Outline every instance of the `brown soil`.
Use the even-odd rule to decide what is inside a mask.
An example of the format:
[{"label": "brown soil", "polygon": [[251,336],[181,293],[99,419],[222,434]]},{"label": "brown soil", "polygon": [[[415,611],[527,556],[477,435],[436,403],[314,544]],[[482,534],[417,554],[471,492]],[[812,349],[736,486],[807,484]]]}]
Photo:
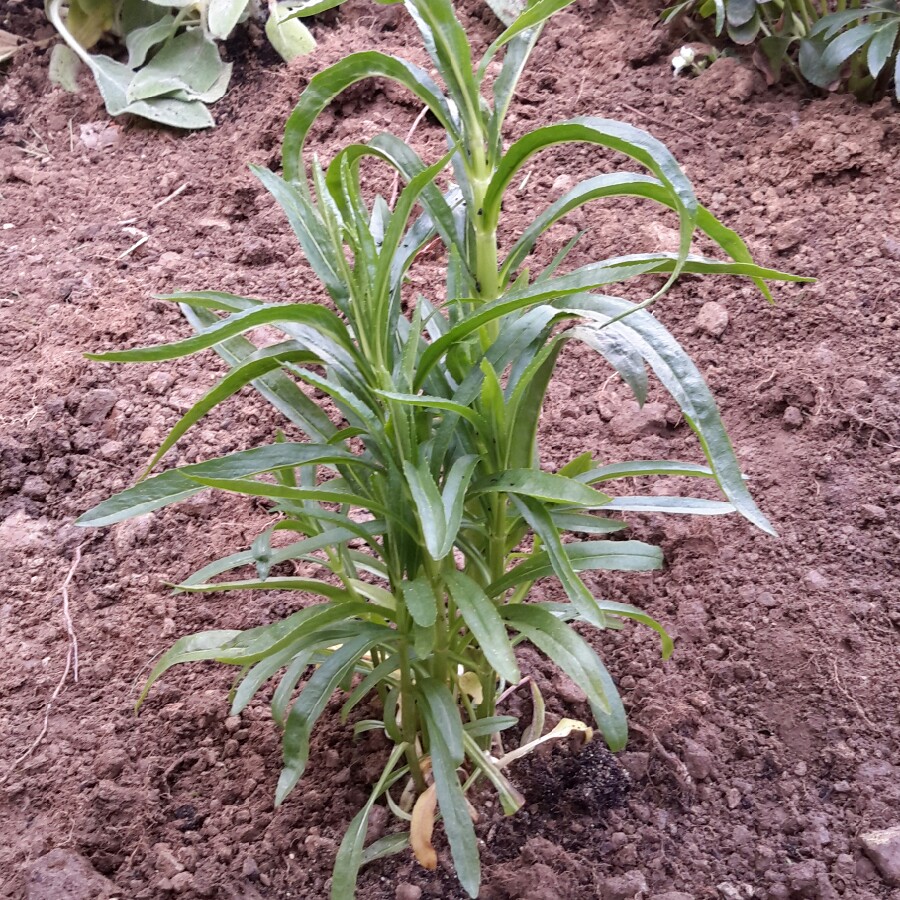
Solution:
[{"label": "brown soil", "polygon": [[[781,532],[778,541],[753,532],[743,521],[634,517],[633,534],[663,544],[669,567],[655,576],[596,579],[607,598],[633,601],[670,626],[678,651],[663,665],[652,634],[637,628],[592,637],[622,689],[635,729],[621,770],[596,748],[581,759],[556,750],[518,769],[531,803],[511,822],[482,807],[484,898],[844,898],[860,900],[897,896],[860,850],[859,834],[900,823],[900,593],[896,557],[900,525],[900,453],[897,280],[900,275],[900,120],[887,103],[865,108],[843,97],[807,99],[798,88],[768,89],[748,67],[722,60],[700,78],[673,80],[666,58],[682,38],[653,28],[653,4],[580,2],[548,26],[510,120],[513,131],[571,115],[594,114],[631,120],[666,141],[692,176],[702,201],[744,235],[761,261],[818,277],[814,286],[780,288],[773,308],[741,282],[688,279],[657,311],[698,359],[718,398],[756,496]],[[264,703],[254,703],[240,719],[227,719],[228,672],[206,665],[169,673],[136,718],[131,707],[152,659],[179,634],[211,627],[247,627],[289,612],[285,597],[173,598],[165,586],[217,556],[246,546],[266,520],[265,511],[234,499],[205,498],[96,534],[71,527],[76,515],[131,480],[174,421],[222,370],[213,358],[151,367],[117,367],[86,362],[81,351],[163,341],[187,332],[175,309],[150,295],[178,288],[211,287],[283,300],[309,296],[313,281],[281,213],[245,168],[249,161],[277,167],[282,122],[310,73],[352,48],[374,46],[420,58],[401,10],[355,3],[315,26],[322,46],[313,61],[278,65],[253,33],[227,49],[237,60],[235,86],[215,110],[217,130],[182,136],[126,121],[111,148],[88,150],[80,126],[107,118],[93,89],[72,97],[48,85],[45,50],[20,53],[0,83],[0,542],[2,663],[0,667],[0,896],[65,897],[47,859],[81,872],[82,896],[158,897],[325,898],[335,847],[384,758],[377,735],[355,742],[334,715],[322,717],[306,779],[281,809],[272,810],[280,749]],[[604,458],[697,458],[689,430],[665,404],[634,418],[624,392],[589,352],[573,350],[564,361],[544,422],[544,451],[551,464],[588,448]],[[371,84],[352,90],[325,118],[320,153],[388,127],[404,136],[419,110],[403,93]],[[577,264],[614,248],[649,249],[672,236],[643,206],[622,212],[599,206],[562,222],[536,255],[539,266],[586,222],[599,246],[582,249]],[[269,441],[277,424],[249,393],[213,415],[170,455],[175,464]],[[378,898],[459,896],[444,856],[434,879],[403,856],[366,869],[358,896]],[[543,156],[519,199],[524,208],[562,190],[557,178],[595,171],[601,155],[561,148]],[[64,683],[40,745],[10,769],[38,735],[68,652],[60,589],[80,547],[68,597],[78,645],[78,680]],[[547,697],[550,715],[589,715],[576,690],[533,653],[522,660]],[[9,5],[0,26],[39,37],[46,33],[35,1]],[[726,307],[731,321],[718,339],[696,325],[697,313],[711,299]],[[496,33],[496,20],[474,3],[466,21],[479,42]],[[439,145],[426,122],[415,140],[426,151]]]}]

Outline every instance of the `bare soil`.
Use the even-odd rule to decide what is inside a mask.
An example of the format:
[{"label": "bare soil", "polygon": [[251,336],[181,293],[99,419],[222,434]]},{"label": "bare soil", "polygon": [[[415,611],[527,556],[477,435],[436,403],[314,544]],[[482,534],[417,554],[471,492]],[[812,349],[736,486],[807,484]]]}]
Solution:
[{"label": "bare soil", "polygon": [[[862,107],[846,97],[809,98],[797,87],[768,88],[748,64],[723,59],[697,79],[673,79],[667,58],[683,37],[654,27],[654,3],[579,2],[548,25],[516,101],[511,131],[583,113],[627,119],[661,137],[683,162],[703,202],[745,237],[759,261],[817,277],[816,285],[781,287],[774,307],[739,280],[686,279],[657,312],[693,353],[713,388],[757,498],[781,534],[770,540],[741,521],[633,516],[633,535],[662,544],[668,568],[655,575],[595,579],[605,597],[637,603],[670,627],[678,650],[664,665],[652,633],[638,628],[591,637],[620,686],[634,726],[629,748],[615,762],[598,748],[543,754],[517,770],[530,804],[513,821],[482,805],[483,897],[490,900],[731,898],[886,900],[898,893],[860,850],[860,834],[900,824],[900,574],[896,560],[900,521],[900,383],[897,292],[900,275],[900,117],[888,103]],[[222,372],[214,357],[156,366],[118,367],[87,362],[83,351],[167,341],[188,332],[176,309],[153,294],[204,286],[285,301],[320,296],[282,214],[246,169],[248,161],[277,168],[282,123],[311,73],[352,49],[373,47],[422,59],[402,10],[355,2],[313,25],[321,46],[314,58],[285,67],[266,49],[256,28],[228,46],[237,74],[210,133],[180,135],[133,122],[118,122],[105,150],[85,147],[81,126],[107,120],[94,90],[71,96],[48,84],[46,50],[23,51],[0,78],[0,630],[0,897],[325,898],[336,845],[380,768],[385,744],[376,733],[354,741],[331,707],[318,730],[306,779],[281,809],[272,809],[280,758],[276,732],[262,700],[237,719],[226,717],[230,673],[209,664],[170,672],[136,718],[132,707],[153,659],[180,634],[212,627],[249,627],[291,611],[285,596],[174,598],[164,585],[251,541],[267,520],[266,510],[232,498],[207,497],[98,533],[73,528],[75,516],[133,479],[176,419]],[[636,413],[623,388],[590,352],[573,349],[565,358],[543,420],[543,448],[551,466],[587,448],[603,458],[700,458],[689,429],[661,396]],[[572,264],[617,251],[652,249],[671,239],[671,223],[642,207],[598,205],[562,222],[534,255],[539,267],[585,224],[595,229]],[[411,96],[372,82],[349,91],[326,116],[316,141],[326,160],[338,145],[389,129],[403,137],[419,112]],[[169,455],[172,465],[270,441],[279,423],[247,392],[205,421]],[[460,897],[444,851],[435,877],[402,856],[365,869],[360,898]],[[520,216],[610,161],[602,154],[566,148],[543,154],[509,214],[512,235]],[[550,715],[589,716],[578,691],[536,654],[526,652],[521,662],[546,694]],[[69,608],[78,646],[78,680],[70,673],[50,711],[46,734],[31,753],[70,649],[60,590],[70,570]],[[35,1],[0,9],[0,26],[37,38],[49,33]],[[466,25],[483,45],[498,24],[481,4],[466,4]],[[697,314],[711,300],[728,312],[728,326],[715,337]],[[412,141],[424,153],[441,153],[439,138],[425,121]],[[424,268],[414,288],[430,292],[435,281]]]}]

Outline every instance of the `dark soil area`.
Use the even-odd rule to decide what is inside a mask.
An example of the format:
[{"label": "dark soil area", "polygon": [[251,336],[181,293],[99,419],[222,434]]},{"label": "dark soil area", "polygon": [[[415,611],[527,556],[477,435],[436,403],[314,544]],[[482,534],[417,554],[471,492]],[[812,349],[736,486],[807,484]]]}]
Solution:
[{"label": "dark soil area", "polygon": [[[654,4],[579,1],[548,25],[513,107],[512,132],[582,113],[629,120],[665,141],[684,165],[703,203],[745,237],[760,262],[817,277],[815,285],[780,287],[773,307],[739,280],[686,279],[656,311],[697,359],[718,399],[754,494],[781,534],[771,540],[740,520],[631,516],[631,535],[662,544],[668,568],[651,576],[593,576],[598,593],[641,606],[671,629],[677,652],[662,664],[654,633],[638,628],[590,635],[622,690],[634,729],[617,764],[597,746],[551,749],[516,768],[529,805],[510,821],[484,798],[479,825],[486,900],[891,899],[898,890],[862,850],[862,834],[900,825],[900,486],[900,203],[900,114],[886,102],[866,108],[845,97],[809,98],[796,87],[769,89],[748,63],[724,59],[697,79],[673,79],[668,59],[683,37],[654,27]],[[403,10],[359,1],[313,26],[321,45],[314,58],[286,67],[261,50],[257,26],[227,49],[239,60],[231,92],[214,109],[218,128],[184,136],[123,120],[111,127],[105,148],[88,147],[107,117],[93,87],[74,97],[48,84],[46,49],[25,49],[0,78],[0,897],[104,897],[326,898],[336,845],[381,769],[386,744],[376,732],[354,741],[333,703],[320,722],[305,780],[280,809],[272,809],[281,751],[264,702],[230,719],[226,696],[232,674],[208,664],[169,672],[136,718],[132,707],[153,659],[183,632],[259,625],[291,611],[283,595],[173,597],[167,587],[217,556],[246,547],[268,520],[264,510],[231,497],[207,496],[98,533],[73,528],[75,516],[133,480],[174,422],[223,371],[214,356],[164,365],[119,367],[86,362],[83,351],[161,342],[189,332],[176,309],[153,294],[208,287],[281,301],[314,298],[315,282],[280,211],[247,170],[249,162],[278,167],[282,124],[311,73],[353,49],[374,47],[423,61]],[[701,458],[688,426],[658,396],[638,413],[620,382],[586,349],[570,350],[543,419],[543,450],[550,466],[588,449],[604,459]],[[673,225],[644,206],[595,205],[562,221],[535,254],[539,266],[586,224],[595,230],[571,263],[666,245]],[[411,95],[370,82],[343,95],[314,139],[326,160],[338,145],[389,129],[404,137],[419,111]],[[280,423],[247,391],[203,422],[169,455],[172,465],[270,441]],[[459,897],[445,848],[439,846],[442,868],[432,877],[404,854],[365,869],[358,896],[367,900]],[[523,207],[543,204],[612,158],[568,147],[543,154],[518,198]],[[535,653],[520,660],[548,699],[548,716],[590,717],[582,695]],[[38,3],[0,4],[0,26],[30,37],[47,36]],[[464,22],[481,45],[498,33],[498,23],[481,4],[467,3]],[[64,583],[79,662],[59,689],[42,739],[33,750],[71,646],[63,610]],[[440,138],[423,122],[412,143],[436,159]],[[419,292],[434,289],[427,267],[414,274]],[[376,815],[371,838],[388,824]]]}]

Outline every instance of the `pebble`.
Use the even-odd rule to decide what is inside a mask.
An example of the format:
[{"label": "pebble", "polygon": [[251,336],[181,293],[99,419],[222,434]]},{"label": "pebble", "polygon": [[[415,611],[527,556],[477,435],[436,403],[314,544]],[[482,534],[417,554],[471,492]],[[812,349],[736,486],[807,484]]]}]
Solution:
[{"label": "pebble", "polygon": [[694,895],[680,891],[669,891],[664,893],[652,895],[651,900],[695,900]]},{"label": "pebble", "polygon": [[186,871],[182,871],[171,878],[170,881],[172,889],[175,893],[184,893],[190,890],[193,886],[194,876],[190,873]]},{"label": "pebble", "polygon": [[726,791],[725,798],[728,809],[735,809],[740,805],[741,799],[740,792],[735,788],[731,788]]},{"label": "pebble", "polygon": [[82,425],[97,425],[104,421],[119,398],[114,391],[102,388],[88,391],[81,400],[78,406],[77,421]]},{"label": "pebble", "polygon": [[26,479],[21,489],[21,493],[26,497],[39,501],[45,500],[49,492],[50,488],[49,484],[40,476],[36,475],[32,475]]},{"label": "pebble", "polygon": [[605,879],[601,884],[600,897],[604,900],[633,900],[637,896],[645,896],[648,890],[647,882],[643,874],[638,871],[632,871],[623,875]]},{"label": "pebble", "polygon": [[798,245],[802,241],[804,234],[803,220],[799,219],[794,219],[783,224],[775,236],[773,242],[773,246],[776,251],[782,253],[789,251]]},{"label": "pebble", "polygon": [[419,900],[422,896],[422,889],[415,885],[408,883],[402,883],[397,886],[395,893],[396,900]]},{"label": "pebble", "polygon": [[826,590],[830,587],[830,582],[828,578],[816,570],[810,570],[803,578],[804,585],[808,588],[815,590],[822,591]]},{"label": "pebble", "polygon": [[170,879],[184,871],[185,867],[176,857],[169,845],[164,843],[157,843],[154,848],[156,856],[156,871],[165,878]]},{"label": "pebble", "polygon": [[682,753],[683,761],[688,772],[693,779],[700,781],[708,779],[713,773],[715,769],[715,758],[708,748],[690,739],[685,739]]},{"label": "pebble", "polygon": [[574,179],[569,174],[560,174],[554,181],[551,188],[552,193],[556,196],[560,196],[570,190],[574,185]]},{"label": "pebble", "polygon": [[163,393],[173,384],[173,377],[170,372],[161,371],[157,371],[150,374],[145,381],[145,387],[150,393],[158,395]]},{"label": "pebble", "polygon": [[242,866],[242,876],[247,879],[254,880],[258,879],[259,875],[259,869],[257,864],[252,857],[249,856],[244,859]]},{"label": "pebble", "polygon": [[803,417],[801,411],[796,407],[792,406],[788,406],[783,415],[783,426],[788,430],[795,430],[799,428],[803,425]]},{"label": "pebble", "polygon": [[34,862],[29,871],[25,900],[99,900],[116,896],[118,891],[114,884],[98,872],[93,867],[85,858],[71,850],[55,848]]},{"label": "pebble", "polygon": [[886,883],[893,887],[900,887],[900,824],[887,829],[865,833],[860,836],[860,841],[864,851]]},{"label": "pebble", "polygon": [[724,306],[714,301],[709,301],[702,306],[695,319],[695,324],[698,329],[716,338],[720,337],[726,329],[729,323],[729,314]]},{"label": "pebble", "polygon": [[870,522],[879,524],[884,523],[887,519],[887,512],[883,507],[873,504],[864,504],[859,508],[864,522]]}]

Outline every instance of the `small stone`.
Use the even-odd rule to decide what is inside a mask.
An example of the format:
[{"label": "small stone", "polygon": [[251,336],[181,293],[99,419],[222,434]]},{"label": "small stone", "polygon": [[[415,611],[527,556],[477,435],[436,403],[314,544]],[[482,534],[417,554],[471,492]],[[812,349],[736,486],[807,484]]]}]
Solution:
[{"label": "small stone", "polygon": [[804,585],[808,588],[818,591],[829,590],[830,582],[828,578],[816,570],[810,570],[803,578]]},{"label": "small stone", "polygon": [[886,257],[895,260],[900,261],[900,241],[890,237],[884,237],[882,244],[882,254]]},{"label": "small stone", "polygon": [[773,241],[773,246],[776,251],[782,253],[788,252],[802,242],[804,235],[803,219],[794,219],[782,224]]},{"label": "small stone", "polygon": [[157,843],[154,848],[156,856],[156,871],[164,877],[170,879],[177,875],[185,870],[184,865],[177,859],[170,846],[164,843]]},{"label": "small stone", "polygon": [[623,875],[605,879],[601,884],[601,900],[633,900],[637,897],[644,897],[648,890],[647,882],[643,874],[638,871],[632,871]]},{"label": "small stone", "polygon": [[168,617],[164,618],[160,633],[160,637],[163,639],[168,639],[174,636],[176,632],[176,624],[173,619]]},{"label": "small stone", "polygon": [[637,402],[630,400],[624,400],[608,422],[609,429],[613,436],[623,442],[633,441],[647,434],[658,432],[666,426],[666,410],[663,404],[657,403],[647,403],[641,408]]},{"label": "small stone", "polygon": [[715,758],[708,748],[690,739],[686,739],[682,752],[683,761],[688,772],[693,779],[700,781],[708,779],[713,774],[715,767]]},{"label": "small stone", "polygon": [[194,876],[190,873],[186,871],[182,871],[174,876],[170,879],[172,890],[176,893],[183,893],[188,891],[193,887]]},{"label": "small stone", "polygon": [[860,841],[864,851],[886,883],[893,887],[900,887],[900,824],[884,830],[870,832],[860,835]]},{"label": "small stone", "polygon": [[795,775],[799,777],[805,777],[808,771],[808,767],[806,762],[800,761],[795,766],[793,771]]},{"label": "small stone", "polygon": [[725,793],[726,804],[729,809],[735,809],[740,805],[741,799],[741,795],[737,788],[730,788]]},{"label": "small stone", "polygon": [[883,524],[887,519],[887,512],[884,508],[874,504],[863,504],[860,509],[864,523],[870,523]]},{"label": "small stone", "polygon": [[649,770],[649,765],[650,757],[649,753],[640,751],[626,752],[619,758],[622,764],[631,776],[634,781],[640,781],[647,777]]},{"label": "small stone", "polygon": [[587,698],[583,690],[570,678],[566,674],[559,672],[553,681],[553,688],[558,697],[567,704],[572,705],[578,705],[586,702]]},{"label": "small stone", "polygon": [[21,493],[28,498],[40,501],[45,500],[50,490],[50,485],[40,476],[35,475],[27,477],[21,489]]},{"label": "small stone", "polygon": [[239,716],[230,716],[225,719],[224,726],[225,730],[229,733],[234,733],[241,727],[241,720]]},{"label": "small stone", "polygon": [[560,174],[554,181],[551,188],[552,194],[557,197],[560,196],[570,190],[574,185],[574,179],[569,174]]},{"label": "small stone", "polygon": [[157,262],[158,266],[167,272],[172,273],[177,272],[183,268],[184,263],[181,254],[171,251],[166,251],[161,254]]},{"label": "small stone", "polygon": [[104,459],[111,460],[121,458],[124,453],[124,447],[123,442],[112,440],[104,442],[100,447],[99,452]]},{"label": "small stone", "polygon": [[396,900],[419,900],[422,896],[422,889],[415,885],[408,883],[402,883],[397,886],[395,893]]},{"label": "small stone", "polygon": [[73,851],[55,848],[31,864],[26,891],[26,900],[99,900],[116,896],[119,892],[114,884],[94,869],[86,859]]},{"label": "small stone", "polygon": [[86,393],[78,404],[77,419],[81,425],[97,425],[104,421],[119,398],[114,391],[107,389],[95,389]]},{"label": "small stone", "polygon": [[158,395],[163,393],[173,384],[173,377],[169,372],[161,371],[157,371],[150,374],[145,381],[145,387],[150,393]]},{"label": "small stone", "polygon": [[709,301],[702,306],[695,319],[695,324],[697,328],[715,338],[720,337],[727,328],[729,321],[729,314],[724,306],[714,301]]},{"label": "small stone", "polygon": [[258,866],[254,859],[248,856],[244,860],[242,867],[242,876],[247,879],[252,880],[257,880],[259,877],[259,871]]},{"label": "small stone", "polygon": [[801,411],[796,407],[792,406],[788,406],[783,415],[783,424],[786,430],[795,430],[799,428],[803,425],[803,417]]},{"label": "small stone", "polygon": [[651,896],[651,900],[695,900],[695,896],[686,892],[678,891],[670,891],[660,894],[655,894]]},{"label": "small stone", "polygon": [[385,835],[390,819],[388,807],[377,804],[372,807],[369,817],[366,836],[366,845],[372,843]]},{"label": "small stone", "polygon": [[841,392],[844,396],[852,399],[863,400],[871,399],[871,391],[867,383],[859,378],[853,377],[845,380],[841,386]]}]

